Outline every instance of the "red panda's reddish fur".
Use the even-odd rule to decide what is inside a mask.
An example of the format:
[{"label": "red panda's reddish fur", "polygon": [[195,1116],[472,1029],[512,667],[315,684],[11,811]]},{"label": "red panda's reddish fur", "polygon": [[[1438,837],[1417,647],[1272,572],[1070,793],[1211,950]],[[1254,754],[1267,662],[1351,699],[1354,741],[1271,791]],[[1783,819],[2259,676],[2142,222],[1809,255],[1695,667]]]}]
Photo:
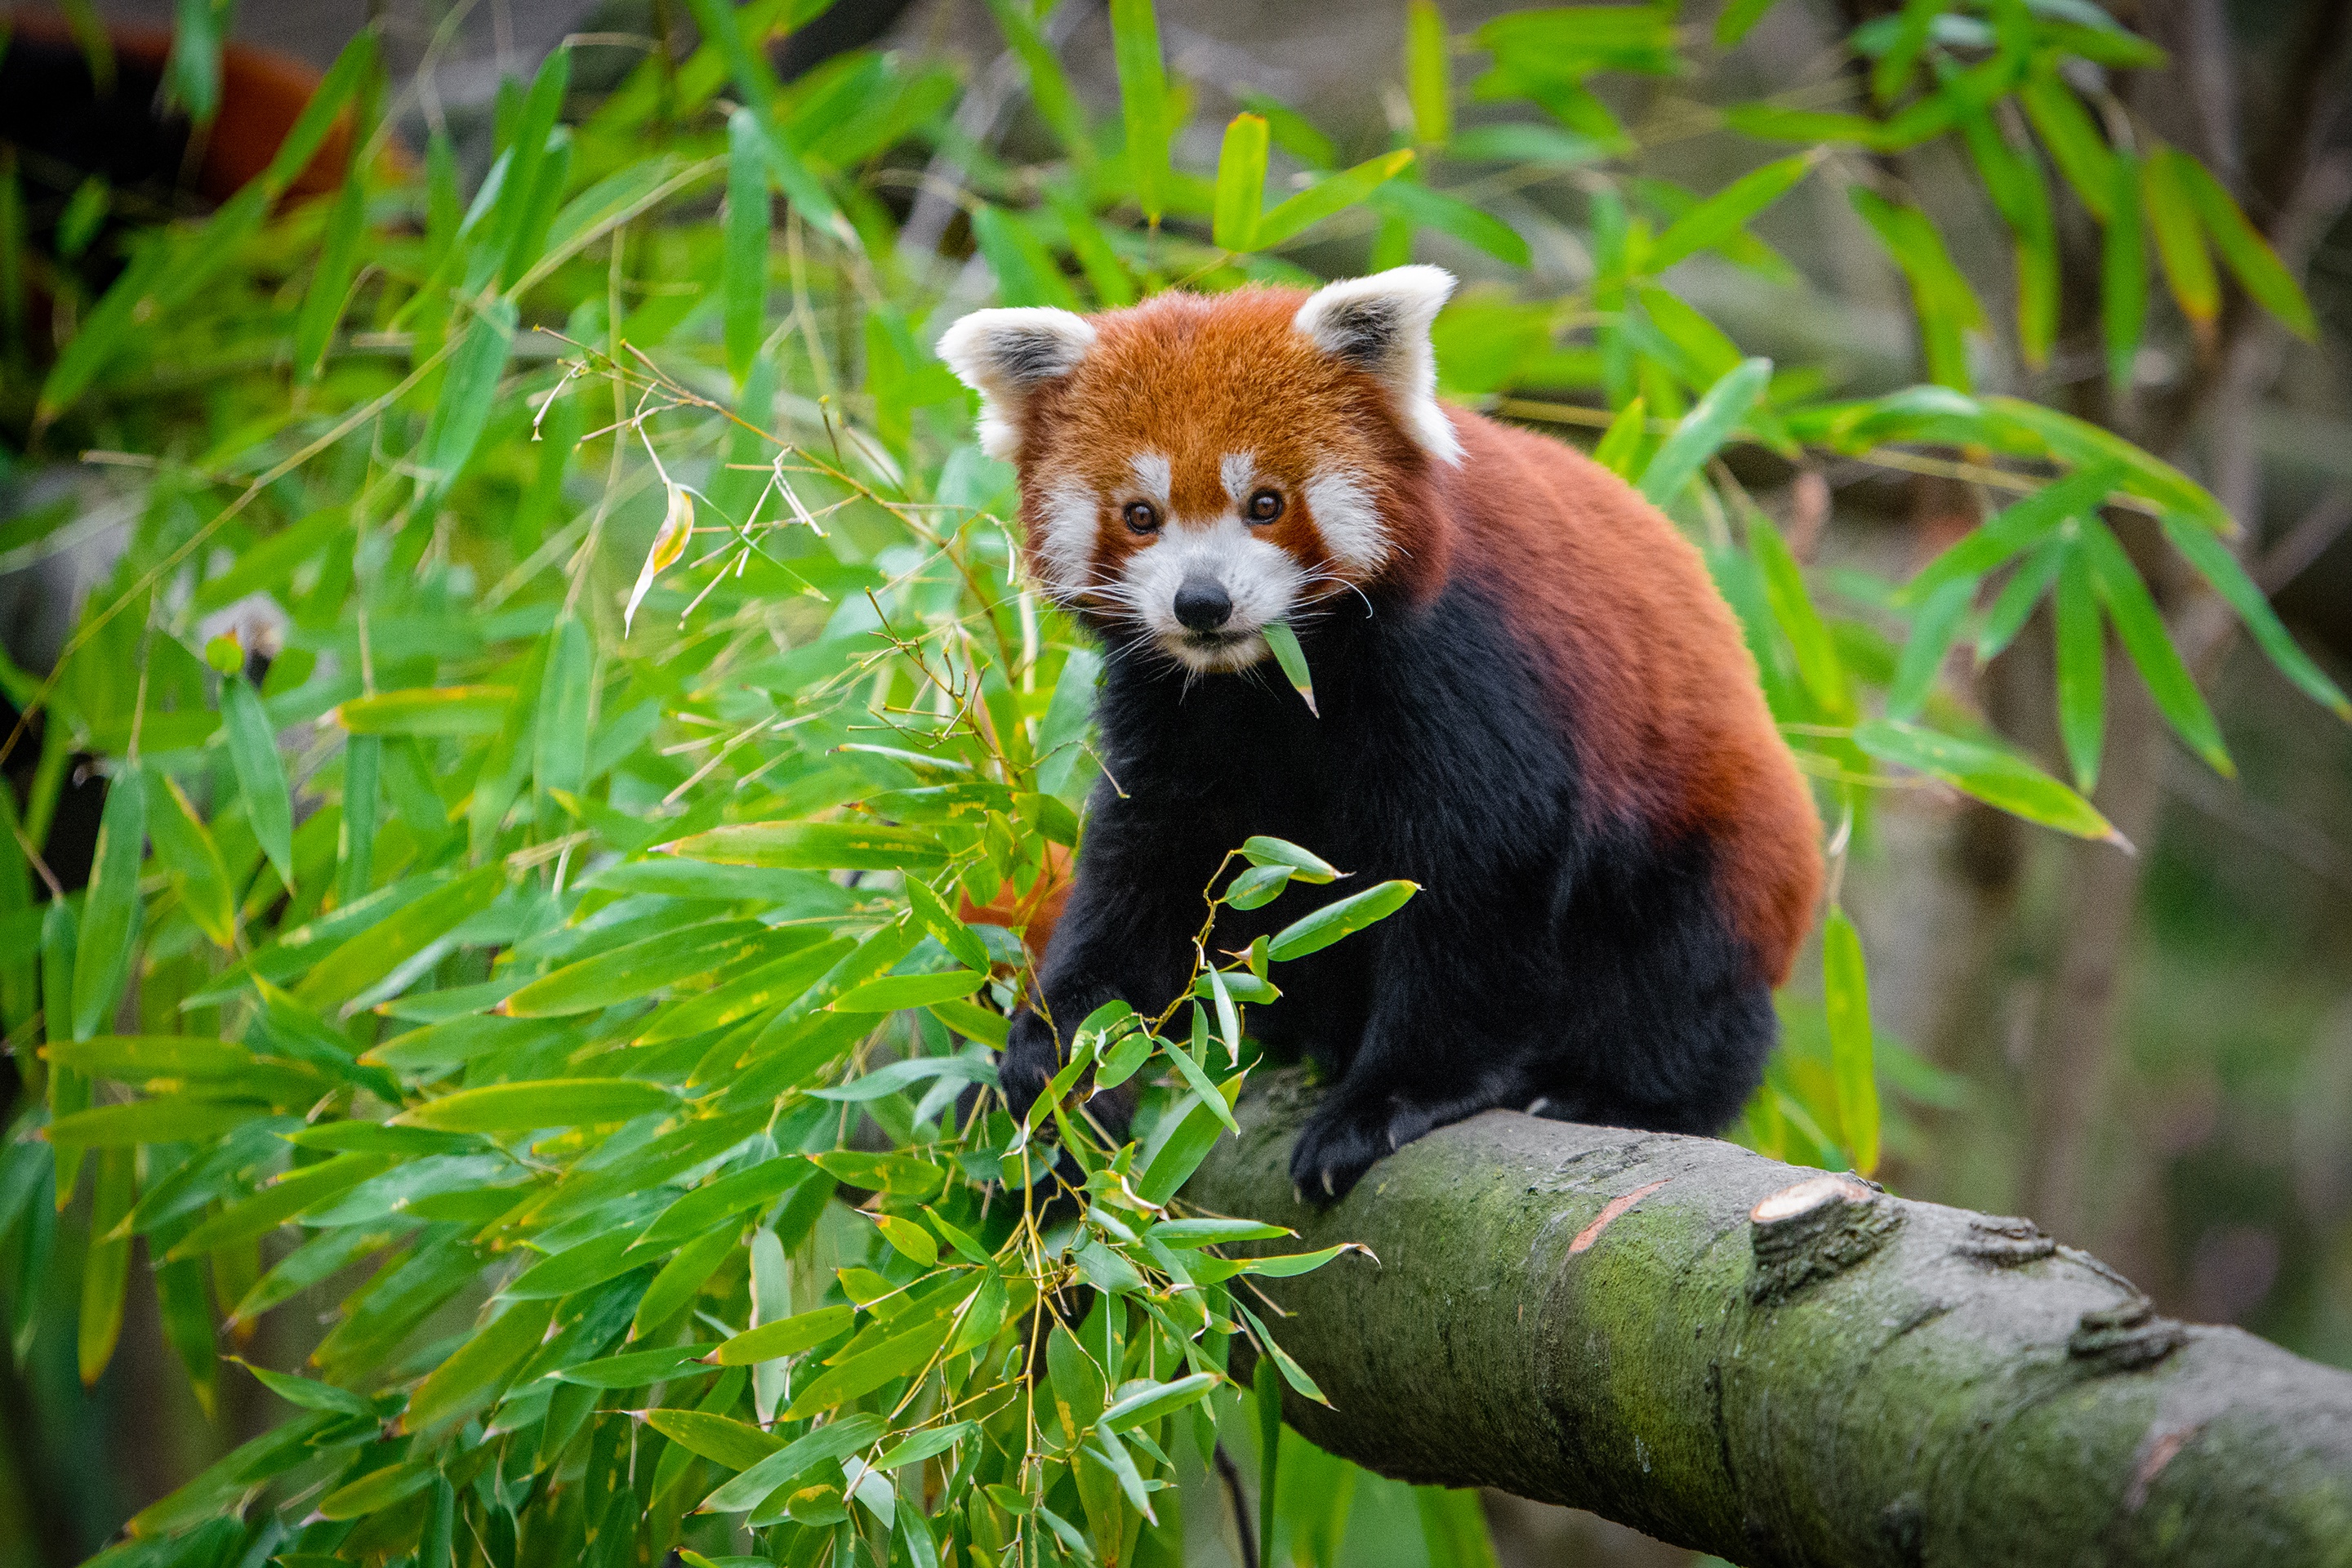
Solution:
[{"label": "red panda's reddish fur", "polygon": [[[1659,837],[1704,836],[1717,846],[1717,894],[1770,983],[1784,981],[1811,920],[1822,879],[1813,800],[1763,704],[1751,657],[1697,550],[1620,478],[1559,443],[1456,408],[1448,412],[1465,451],[1458,466],[1433,460],[1415,446],[1375,377],[1323,353],[1290,325],[1307,294],[1264,287],[1209,298],[1175,292],[1094,320],[1097,340],[1073,373],[1040,387],[1023,411],[1020,431],[1025,473],[1083,476],[1106,493],[1123,485],[1130,455],[1142,446],[1170,457],[1176,511],[1205,514],[1222,507],[1221,455],[1244,449],[1294,497],[1315,468],[1340,460],[1370,478],[1394,550],[1374,581],[1426,600],[1456,574],[1476,574],[1514,607],[1514,634],[1538,651],[1578,744],[1588,814],[1635,823]],[[1312,571],[1338,574],[1307,504],[1296,504],[1265,535]],[[1098,530],[1095,572],[1107,579],[1142,541],[1112,525]],[[1039,486],[1024,486],[1024,518],[1032,542],[1040,536]]]}]

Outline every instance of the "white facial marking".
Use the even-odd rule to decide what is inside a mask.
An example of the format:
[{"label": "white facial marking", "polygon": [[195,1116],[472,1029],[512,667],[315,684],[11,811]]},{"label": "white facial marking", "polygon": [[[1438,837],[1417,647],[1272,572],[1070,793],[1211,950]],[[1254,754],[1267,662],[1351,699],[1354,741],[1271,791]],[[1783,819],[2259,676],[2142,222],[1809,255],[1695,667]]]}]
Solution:
[{"label": "white facial marking", "polygon": [[[1245,523],[1240,512],[1255,472],[1251,454],[1227,454],[1219,467],[1229,498],[1227,506],[1208,518],[1174,516],[1169,503],[1172,484],[1171,464],[1164,455],[1148,452],[1133,457],[1129,466],[1139,489],[1162,506],[1163,526],[1129,553],[1108,596],[1168,654],[1194,672],[1245,669],[1269,656],[1261,628],[1292,612],[1307,576],[1293,557]],[[1223,590],[1232,608],[1224,624],[1212,632],[1191,631],[1177,617],[1173,605],[1178,592],[1186,583],[1206,579]]]},{"label": "white facial marking", "polygon": [[1245,452],[1227,454],[1221,458],[1220,474],[1229,502],[1237,509],[1244,507],[1251,492],[1255,477],[1255,454]]},{"label": "white facial marking", "polygon": [[1166,456],[1152,452],[1140,452],[1130,459],[1130,470],[1138,488],[1165,513],[1169,507],[1172,491],[1172,470],[1171,461]]},{"label": "white facial marking", "polygon": [[1092,488],[1080,479],[1063,479],[1053,484],[1045,492],[1040,512],[1040,537],[1035,543],[1049,593],[1057,598],[1074,597],[1083,593],[1088,582],[1099,524],[1100,504]]},{"label": "white facial marking", "polygon": [[1318,469],[1305,487],[1305,498],[1313,521],[1333,559],[1352,571],[1370,574],[1379,568],[1390,554],[1390,542],[1369,488],[1360,474],[1344,467]]}]

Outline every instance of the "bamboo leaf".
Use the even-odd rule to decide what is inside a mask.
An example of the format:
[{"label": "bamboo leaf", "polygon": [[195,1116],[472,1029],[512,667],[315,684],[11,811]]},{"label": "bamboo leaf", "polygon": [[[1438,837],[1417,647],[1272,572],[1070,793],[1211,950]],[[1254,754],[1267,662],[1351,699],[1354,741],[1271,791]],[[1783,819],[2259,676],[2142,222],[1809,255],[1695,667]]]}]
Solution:
[{"label": "bamboo leaf", "polygon": [[1118,81],[1130,182],[1146,220],[1156,227],[1164,211],[1165,194],[1171,177],[1170,142],[1175,127],[1169,123],[1168,99],[1158,24],[1152,0],[1110,0],[1115,68]]},{"label": "bamboo leaf", "polygon": [[767,290],[767,274],[772,217],[768,192],[768,156],[757,120],[750,109],[738,108],[730,118],[723,279],[723,335],[728,370],[740,386],[749,372],[761,342]]},{"label": "bamboo leaf", "polygon": [[865,822],[805,823],[786,821],[741,824],[716,828],[656,847],[657,850],[689,860],[752,867],[818,869],[929,869],[940,865],[945,858],[934,836],[915,828]]},{"label": "bamboo leaf", "polygon": [[1218,163],[1213,198],[1213,242],[1223,248],[1242,253],[1255,248],[1256,229],[1263,201],[1269,143],[1267,122],[1261,115],[1246,112],[1235,116],[1226,128]]},{"label": "bamboo leaf", "polygon": [[111,1237],[136,1199],[136,1152],[128,1146],[104,1146],[96,1162],[89,1233],[93,1239],[83,1261],[76,1360],[84,1387],[95,1384],[113,1356],[122,1324],[130,1264],[131,1237]]},{"label": "bamboo leaf", "polygon": [[2347,721],[2352,721],[2352,700],[2295,643],[2262,592],[2220,540],[2200,523],[2167,513],[2159,520],[2167,538],[2241,618],[2276,668],[2306,693]]},{"label": "bamboo leaf", "polygon": [[222,686],[224,733],[232,766],[247,805],[247,817],[265,854],[285,887],[294,886],[291,803],[283,764],[278,750],[275,728],[253,689],[240,675],[225,678]]},{"label": "bamboo leaf", "polygon": [[443,388],[418,448],[418,459],[424,473],[418,484],[419,505],[429,506],[447,495],[469,460],[487,425],[496,396],[518,318],[513,302],[501,299],[489,301],[478,310],[449,363]]},{"label": "bamboo leaf", "polygon": [[127,765],[110,781],[93,855],[91,878],[83,903],[73,966],[71,1037],[83,1040],[96,1034],[112,1013],[129,978],[143,911],[138,886],[145,837],[146,784],[139,768]]},{"label": "bamboo leaf", "polygon": [[2168,287],[2185,316],[2200,330],[2217,318],[2220,307],[2219,283],[2196,206],[2191,201],[2182,164],[2189,162],[2187,155],[2169,146],[2158,144],[2140,165],[2142,201]]},{"label": "bamboo leaf", "polygon": [[2081,546],[2118,639],[2138,669],[2158,708],[2181,739],[2219,773],[2232,777],[2235,772],[2210,708],[2173,644],[2158,606],[2125,552],[2103,521],[2084,520]]},{"label": "bamboo leaf", "polygon": [[556,1079],[464,1089],[418,1104],[394,1119],[394,1124],[462,1132],[499,1132],[553,1127],[611,1124],[676,1108],[676,1095],[660,1085],[630,1079]]},{"label": "bamboo leaf", "polygon": [[1295,633],[1286,621],[1271,621],[1261,628],[1261,633],[1274,655],[1286,679],[1304,700],[1311,715],[1320,718],[1315,699],[1311,674],[1303,650]]},{"label": "bamboo leaf", "polygon": [[1647,437],[1645,399],[1636,396],[1613,416],[1593,453],[1594,460],[1628,481],[1634,479]]},{"label": "bamboo leaf", "polygon": [[1855,726],[1852,738],[1861,750],[1876,760],[1925,773],[1972,797],[2027,820],[2084,838],[2102,838],[2122,845],[2121,837],[2086,800],[2021,757],[1998,747],[1893,721],[1873,721]]},{"label": "bamboo leaf", "polygon": [[2029,74],[2018,91],[2019,101],[2069,184],[2095,219],[2104,225],[2110,217],[2110,204],[2116,186],[2111,169],[2112,154],[2085,108],[2055,70],[2044,64]]},{"label": "bamboo leaf", "polygon": [[1411,149],[1403,149],[1359,163],[1284,200],[1260,216],[1255,234],[1255,247],[1262,250],[1276,247],[1325,219],[1364,199],[1374,190],[1409,167],[1416,156]]},{"label": "bamboo leaf", "polygon": [[1408,100],[1412,110],[1414,142],[1423,147],[1445,143],[1452,132],[1452,93],[1449,42],[1442,12],[1433,0],[1412,0],[1408,9],[1405,65]]},{"label": "bamboo leaf", "polygon": [[2078,789],[2087,795],[2096,784],[2103,742],[2105,714],[2105,638],[2091,570],[2083,548],[2066,547],[2061,558],[2053,603],[2058,712],[2061,736]]},{"label": "bamboo leaf", "polygon": [[1729,440],[1764,395],[1773,368],[1769,359],[1749,358],[1719,378],[1660,447],[1643,469],[1638,489],[1652,503],[1664,508],[1677,498],[1683,489]]},{"label": "bamboo leaf", "polygon": [[1692,255],[1721,246],[1801,182],[1820,158],[1816,152],[1781,159],[1744,174],[1676,219],[1653,243],[1644,263],[1650,271],[1662,272]]},{"label": "bamboo leaf", "polygon": [[2316,341],[2317,325],[2306,295],[2263,235],[2255,229],[2231,195],[2201,163],[2182,155],[2169,163],[2169,172],[2179,179],[2205,231],[2239,283],[2256,302],[2305,341]]},{"label": "bamboo leaf", "polygon": [[1398,911],[1419,891],[1419,883],[1393,879],[1328,905],[1277,932],[1271,941],[1267,955],[1276,962],[1286,962],[1311,954]]},{"label": "bamboo leaf", "polygon": [[1974,597],[1976,584],[1973,578],[1955,578],[1943,584],[1926,597],[1916,615],[1885,699],[1885,713],[1892,720],[1914,719],[1926,702]]}]

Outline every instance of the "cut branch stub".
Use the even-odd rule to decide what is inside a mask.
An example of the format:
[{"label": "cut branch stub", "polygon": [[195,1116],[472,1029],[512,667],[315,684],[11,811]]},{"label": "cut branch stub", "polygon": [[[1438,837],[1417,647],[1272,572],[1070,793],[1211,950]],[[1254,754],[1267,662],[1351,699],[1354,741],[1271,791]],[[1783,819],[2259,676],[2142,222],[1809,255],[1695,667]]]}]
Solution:
[{"label": "cut branch stub", "polygon": [[2156,1315],[2151,1300],[2137,1292],[2116,1306],[2084,1311],[2066,1344],[2069,1355],[2101,1371],[2129,1371],[2155,1363],[2180,1346],[2188,1337],[2184,1324]]},{"label": "cut branch stub", "polygon": [[1969,1221],[1969,1233],[1958,1249],[1964,1255],[1996,1267],[2018,1267],[2053,1256],[2057,1249],[2056,1240],[2044,1233],[2030,1219],[2016,1217],[1977,1216]]},{"label": "cut branch stub", "polygon": [[1850,1176],[1824,1173],[1776,1191],[1756,1204],[1750,1212],[1754,1268],[1747,1287],[1750,1301],[1761,1304],[1780,1300],[1813,1281],[1836,1275],[1876,1252],[1903,1220],[1900,1206],[1872,1186]]}]

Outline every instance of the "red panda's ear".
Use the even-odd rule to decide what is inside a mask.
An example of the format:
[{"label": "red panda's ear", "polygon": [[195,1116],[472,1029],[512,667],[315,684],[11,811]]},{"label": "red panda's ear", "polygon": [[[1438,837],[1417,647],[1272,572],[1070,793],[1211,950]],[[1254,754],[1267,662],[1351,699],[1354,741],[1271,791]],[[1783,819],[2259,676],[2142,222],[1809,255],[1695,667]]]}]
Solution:
[{"label": "red panda's ear", "polygon": [[1021,416],[1029,396],[1038,386],[1075,371],[1092,347],[1097,331],[1087,320],[1065,310],[1030,307],[983,310],[967,314],[952,324],[938,342],[939,356],[961,381],[982,395],[979,443],[989,455],[1007,461],[1017,460]]},{"label": "red panda's ear", "polygon": [[1294,327],[1325,353],[1370,374],[1387,387],[1397,414],[1420,446],[1440,461],[1459,463],[1462,454],[1458,438],[1435,397],[1435,366],[1430,334],[1433,321],[1456,285],[1453,275],[1435,266],[1412,265],[1326,286],[1309,297],[1294,316]]}]

